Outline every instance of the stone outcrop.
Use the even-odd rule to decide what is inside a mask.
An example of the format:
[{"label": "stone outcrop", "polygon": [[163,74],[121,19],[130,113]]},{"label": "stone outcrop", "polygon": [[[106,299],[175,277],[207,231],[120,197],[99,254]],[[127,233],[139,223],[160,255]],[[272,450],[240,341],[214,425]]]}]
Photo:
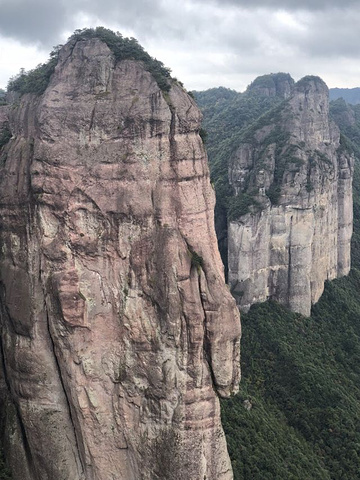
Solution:
[{"label": "stone outcrop", "polygon": [[240,321],[236,305],[225,284],[213,224],[214,193],[210,184],[206,156],[199,133],[201,116],[192,98],[173,80],[170,91],[164,94],[142,63],[130,59],[117,62],[106,44],[97,39],[67,43],[60,53],[58,65],[43,96],[24,94],[6,113],[13,138],[1,149],[0,176],[1,249],[0,266],[1,320],[1,391],[3,439],[15,479],[27,480],[149,480],[162,479],[231,480],[232,472],[221,422],[217,393],[225,397],[238,390]]},{"label": "stone outcrop", "polygon": [[287,73],[280,72],[275,74],[269,74],[257,77],[248,87],[246,91],[247,94],[253,94],[257,96],[273,97],[288,98],[292,95],[294,88],[295,83],[291,76]]},{"label": "stone outcrop", "polygon": [[304,315],[310,315],[311,306],[321,297],[325,280],[330,280],[348,273],[350,268],[350,244],[352,232],[352,190],[353,158],[341,141],[339,129],[329,117],[328,89],[322,80],[317,77],[305,77],[296,84],[292,96],[281,105],[261,118],[255,126],[250,129],[231,160],[229,170],[229,180],[237,195],[252,204],[247,212],[240,212],[237,219],[230,222],[228,229],[228,241],[229,283],[239,306],[245,310],[255,303],[273,299]]}]

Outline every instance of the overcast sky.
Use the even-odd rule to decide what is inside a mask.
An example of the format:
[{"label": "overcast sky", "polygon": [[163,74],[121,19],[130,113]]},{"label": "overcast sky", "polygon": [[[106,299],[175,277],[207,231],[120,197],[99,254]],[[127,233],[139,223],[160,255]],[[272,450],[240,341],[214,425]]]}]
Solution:
[{"label": "overcast sky", "polygon": [[75,29],[101,25],[137,39],[149,53],[171,68],[173,76],[184,82],[186,88],[201,90],[222,85],[242,92],[257,75],[281,71],[290,73],[296,80],[307,74],[320,75],[330,87],[360,87],[360,0],[230,0],[0,0],[0,87],[5,87],[10,76],[16,74],[21,67],[29,69],[46,60],[53,46],[65,42]]}]

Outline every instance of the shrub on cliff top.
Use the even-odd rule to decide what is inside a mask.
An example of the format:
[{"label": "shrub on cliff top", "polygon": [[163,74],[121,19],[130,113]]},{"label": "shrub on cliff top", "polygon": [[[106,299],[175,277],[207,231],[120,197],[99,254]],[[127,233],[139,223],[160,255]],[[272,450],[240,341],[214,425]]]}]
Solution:
[{"label": "shrub on cliff top", "polygon": [[27,72],[23,69],[21,69],[19,74],[14,77],[11,77],[7,86],[8,91],[13,91],[17,92],[21,95],[28,93],[34,93],[40,95],[45,91],[48,85],[50,78],[54,71],[58,61],[58,56],[61,45],[57,46],[51,51],[49,60],[46,63],[40,64],[34,69]]},{"label": "shrub on cliff top", "polygon": [[[75,31],[69,40],[74,42],[93,38],[98,38],[107,44],[107,45],[113,53],[117,61],[128,59],[132,59],[142,61],[145,67],[152,75],[158,84],[162,91],[170,91],[170,70],[163,65],[163,63],[151,57],[135,39],[123,37],[119,32],[116,33],[103,27],[96,28],[87,28]],[[17,76],[11,78],[8,83],[8,91],[15,91],[21,94],[30,93],[41,95],[46,89],[57,64],[59,51],[62,45],[58,45],[50,54],[50,59],[46,63],[38,65],[36,68],[27,72],[23,68]]]}]

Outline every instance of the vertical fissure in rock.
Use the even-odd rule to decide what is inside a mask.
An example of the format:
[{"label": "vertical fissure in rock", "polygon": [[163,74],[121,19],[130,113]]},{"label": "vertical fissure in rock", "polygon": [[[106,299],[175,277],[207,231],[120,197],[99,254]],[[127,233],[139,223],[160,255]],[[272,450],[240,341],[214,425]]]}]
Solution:
[{"label": "vertical fissure in rock", "polygon": [[292,254],[291,250],[292,246],[292,238],[293,220],[293,216],[291,216],[290,221],[289,241],[288,252],[288,270],[287,281],[288,285],[287,290],[287,302],[289,308],[290,306],[290,302],[292,294],[291,288],[292,280]]},{"label": "vertical fissure in rock", "polygon": [[69,399],[64,380],[62,374],[59,360],[56,351],[55,343],[51,331],[50,322],[48,312],[46,312],[47,326],[51,347],[53,354],[58,375],[64,395],[67,406],[70,421],[74,432],[75,444],[76,449],[80,463],[81,469],[80,475],[84,475],[86,470],[85,467],[85,462],[82,457],[83,455],[84,448],[80,448],[80,443],[77,432],[72,412],[70,399]]},{"label": "vertical fissure in rock", "polygon": [[96,107],[96,101],[95,104],[92,110],[91,115],[89,129],[89,142],[91,142],[91,132],[93,128],[94,124],[95,115]]},{"label": "vertical fissure in rock", "polygon": [[177,157],[176,146],[175,134],[176,128],[175,109],[173,105],[169,104],[169,108],[171,113],[170,132],[169,133],[170,153],[170,163],[175,162]]},{"label": "vertical fissure in rock", "polygon": [[212,367],[211,344],[208,333],[206,324],[207,320],[206,308],[205,307],[202,295],[201,282],[201,273],[197,271],[198,279],[198,284],[200,300],[202,308],[204,315],[203,327],[204,331],[204,341],[203,345],[204,357],[209,366],[209,370],[212,381],[213,386],[216,391],[216,381],[214,372]]}]

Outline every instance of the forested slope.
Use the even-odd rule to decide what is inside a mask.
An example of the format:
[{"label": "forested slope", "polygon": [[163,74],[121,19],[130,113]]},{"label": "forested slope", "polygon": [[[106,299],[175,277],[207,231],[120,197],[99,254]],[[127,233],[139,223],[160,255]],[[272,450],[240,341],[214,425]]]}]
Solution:
[{"label": "forested slope", "polygon": [[[320,301],[314,308],[310,319],[291,313],[278,305],[270,302],[252,307],[249,313],[242,315],[243,334],[242,351],[242,366],[243,376],[240,394],[232,399],[223,403],[223,420],[236,479],[359,479],[360,409],[360,323],[360,271],[354,267],[349,277],[334,281],[328,284]],[[253,406],[250,410],[245,409],[247,401]]]},{"label": "forested slope", "polygon": [[357,157],[354,180],[354,232],[352,246],[352,269],[349,276],[327,283],[321,299],[313,308],[310,319],[292,313],[275,303],[269,302],[253,306],[249,312],[242,315],[243,336],[242,341],[242,368],[243,376],[239,394],[231,399],[222,402],[223,421],[234,470],[234,480],[247,479],[305,480],[314,479],[353,480],[360,477],[360,240],[360,176],[359,172],[360,124],[357,108],[343,104],[332,103],[332,112],[343,133],[349,136]]}]

